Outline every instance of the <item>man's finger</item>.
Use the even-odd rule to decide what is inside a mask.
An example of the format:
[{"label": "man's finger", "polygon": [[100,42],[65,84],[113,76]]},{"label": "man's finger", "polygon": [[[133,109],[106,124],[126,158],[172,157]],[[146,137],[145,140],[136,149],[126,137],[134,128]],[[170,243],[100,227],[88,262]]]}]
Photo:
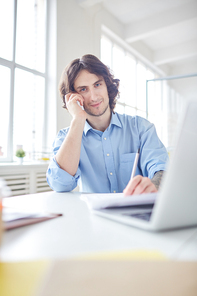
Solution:
[{"label": "man's finger", "polygon": [[138,175],[139,176],[135,176],[133,179],[132,178],[129,182],[123,192],[125,196],[126,195],[132,195],[134,193],[135,189],[140,182],[141,182],[142,176]]},{"label": "man's finger", "polygon": [[151,181],[151,180],[147,178],[143,178],[141,183],[136,187],[133,193],[134,194],[139,194],[148,193],[157,192],[157,190],[155,186]]},{"label": "man's finger", "polygon": [[143,177],[139,175],[139,176],[134,177],[133,179],[129,181],[128,185],[126,187],[123,192],[125,196],[128,195],[139,194],[148,193],[157,192],[157,190],[155,186],[148,177]]},{"label": "man's finger", "polygon": [[146,177],[142,177],[140,181],[135,188],[133,194],[140,194],[144,193],[144,192],[151,184],[151,183],[150,179]]},{"label": "man's finger", "polygon": [[78,101],[82,107],[83,105],[84,100],[82,96],[77,93],[70,93],[66,99],[67,99],[67,103],[70,101],[76,101],[77,102]]},{"label": "man's finger", "polygon": [[145,189],[143,193],[150,193],[157,192],[158,191],[154,184],[151,182],[153,184],[149,184],[151,185],[149,186]]}]

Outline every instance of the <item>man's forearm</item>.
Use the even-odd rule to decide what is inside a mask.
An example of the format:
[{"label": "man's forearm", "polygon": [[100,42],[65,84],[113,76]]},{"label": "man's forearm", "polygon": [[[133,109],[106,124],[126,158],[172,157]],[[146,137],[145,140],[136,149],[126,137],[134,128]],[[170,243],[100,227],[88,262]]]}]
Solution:
[{"label": "man's forearm", "polygon": [[65,139],[56,155],[56,160],[60,167],[71,175],[74,176],[76,173],[79,163],[81,147],[81,143],[83,131],[85,123],[85,118],[74,120],[71,123],[70,129]]},{"label": "man's forearm", "polygon": [[162,171],[157,171],[159,172],[156,172],[151,180],[153,184],[154,184],[157,189],[158,190],[160,186],[161,181],[163,177],[163,174],[166,172]]}]

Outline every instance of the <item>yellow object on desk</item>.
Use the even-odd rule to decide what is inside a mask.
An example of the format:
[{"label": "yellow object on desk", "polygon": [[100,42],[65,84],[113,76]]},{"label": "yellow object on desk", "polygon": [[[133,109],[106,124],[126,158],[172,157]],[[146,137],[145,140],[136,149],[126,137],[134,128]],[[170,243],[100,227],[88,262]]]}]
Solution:
[{"label": "yellow object on desk", "polygon": [[136,249],[137,250],[133,250],[113,251],[108,251],[95,253],[91,253],[77,257],[74,257],[74,259],[83,260],[119,260],[123,261],[134,260],[142,261],[147,260],[155,261],[156,260],[162,261],[164,260],[168,260],[168,258],[161,252],[156,250]]},{"label": "yellow object on desk", "polygon": [[[88,258],[88,254],[85,260],[74,259],[49,261],[0,263],[0,295],[7,296],[63,296],[67,295],[72,296],[101,296],[117,296],[122,295],[126,296],[135,295],[146,296],[171,295],[178,296],[182,295],[195,296],[197,289],[197,266],[196,262],[179,262],[167,260],[158,260],[155,258],[160,258],[160,254],[153,253],[141,250],[137,251],[116,252],[112,252],[110,257],[110,252],[103,253],[99,256],[95,252],[93,260],[93,254]],[[100,260],[105,253],[106,257],[104,260]]]},{"label": "yellow object on desk", "polygon": [[[32,261],[28,262],[0,262],[0,295],[7,296],[29,296],[36,295],[37,290],[41,284],[49,269],[51,265],[52,261]],[[77,256],[74,257],[68,262],[72,262],[72,259],[79,261],[98,261],[102,260],[107,261],[131,261],[135,260],[142,261],[140,260],[162,261],[167,259],[164,254],[160,252],[153,250],[126,250],[124,251],[110,251],[94,253],[90,253],[85,255]]]},{"label": "yellow object on desk", "polygon": [[170,295],[177,296],[196,296],[197,286],[197,262],[158,261],[116,260],[111,261],[105,260],[56,260],[53,265],[37,295],[35,296],[63,296],[67,295],[72,296],[121,296],[119,295],[128,296],[134,295],[147,296],[166,296]]},{"label": "yellow object on desk", "polygon": [[0,195],[0,245],[1,243],[3,229],[2,214],[2,199]]},{"label": "yellow object on desk", "polygon": [[36,291],[41,283],[48,269],[49,265],[49,261],[37,261],[33,262],[5,262],[7,263],[1,262],[0,265],[0,295],[5,296],[29,296],[33,295]]}]

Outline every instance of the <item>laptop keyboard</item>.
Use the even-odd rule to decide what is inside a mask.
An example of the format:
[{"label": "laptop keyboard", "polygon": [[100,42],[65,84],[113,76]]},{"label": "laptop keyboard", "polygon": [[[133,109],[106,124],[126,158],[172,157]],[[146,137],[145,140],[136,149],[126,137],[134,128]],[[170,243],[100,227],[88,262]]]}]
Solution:
[{"label": "laptop keyboard", "polygon": [[119,208],[116,207],[104,209],[101,211],[99,212],[102,212],[106,214],[121,216],[127,216],[132,218],[132,217],[146,221],[150,221],[151,215],[154,205],[152,204],[148,205],[144,205],[132,206],[119,207]]},{"label": "laptop keyboard", "polygon": [[124,213],[124,215],[125,215],[137,218],[143,220],[150,221],[151,215],[152,212],[146,212],[148,213],[144,213],[134,214]]}]

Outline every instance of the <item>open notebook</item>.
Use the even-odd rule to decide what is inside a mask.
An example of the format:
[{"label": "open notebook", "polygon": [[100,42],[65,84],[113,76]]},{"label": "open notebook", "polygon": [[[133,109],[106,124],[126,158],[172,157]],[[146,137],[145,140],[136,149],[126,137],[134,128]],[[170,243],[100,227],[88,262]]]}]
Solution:
[{"label": "open notebook", "polygon": [[[155,202],[145,204],[117,206],[112,204],[110,208],[92,208],[93,213],[125,224],[149,230],[156,231],[174,228],[186,227],[190,226],[197,225],[197,182],[196,178],[197,160],[197,100],[195,101],[189,101],[183,113],[178,127],[176,145],[169,163],[167,171],[162,182],[161,188],[155,197]],[[150,196],[143,195],[143,199],[150,199]],[[91,207],[90,202],[88,207]]]}]

